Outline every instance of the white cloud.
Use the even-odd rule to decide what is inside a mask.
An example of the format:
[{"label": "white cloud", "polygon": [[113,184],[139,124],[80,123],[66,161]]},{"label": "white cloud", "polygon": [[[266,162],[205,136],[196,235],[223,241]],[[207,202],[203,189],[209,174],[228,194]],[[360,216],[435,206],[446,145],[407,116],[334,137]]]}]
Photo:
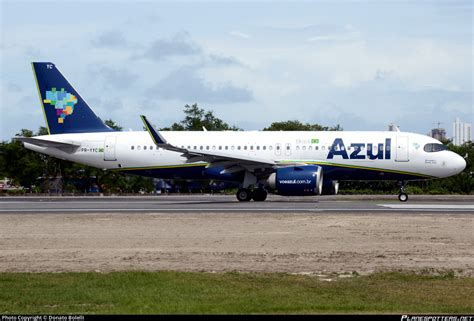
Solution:
[{"label": "white cloud", "polygon": [[111,30],[113,31],[108,31],[101,34],[92,40],[92,44],[98,47],[119,48],[123,48],[128,46],[129,44],[127,40],[125,38],[123,33],[117,30]]},{"label": "white cloud", "polygon": [[336,36],[326,35],[318,35],[320,36],[315,36],[307,39],[308,42],[321,41],[333,40],[337,40],[338,38]]},{"label": "white cloud", "polygon": [[231,34],[229,35],[240,38],[247,39],[251,37],[250,35],[239,31],[232,31],[228,33]]},{"label": "white cloud", "polygon": [[152,60],[159,61],[165,59],[169,57],[178,56],[193,56],[200,55],[202,51],[201,47],[193,40],[187,32],[180,32],[175,35],[171,38],[160,38],[154,41],[151,45],[145,52],[143,56]]},{"label": "white cloud", "polygon": [[[137,116],[143,110],[171,122],[180,121],[182,106],[194,97],[203,108],[212,107],[226,121],[255,129],[264,127],[274,120],[296,119],[320,122],[329,126],[339,122],[347,129],[384,129],[388,121],[406,122],[411,130],[424,133],[431,120],[427,115],[431,112],[444,113],[446,118],[457,113],[462,117],[472,115],[473,86],[472,73],[472,7],[418,3],[407,6],[403,3],[383,3],[377,6],[360,3],[316,3],[305,2],[287,3],[235,4],[231,15],[228,8],[205,3],[140,3],[136,5],[99,3],[93,8],[75,3],[64,3],[64,8],[88,19],[71,22],[59,19],[44,21],[48,9],[40,4],[11,2],[4,5],[5,11],[1,23],[4,38],[0,46],[3,87],[7,82],[15,85],[1,92],[2,137],[8,138],[17,130],[13,126],[37,128],[43,121],[29,60],[53,61],[91,104],[94,97],[102,97],[105,87],[119,109],[108,110],[109,103],[97,102],[97,114],[104,118],[109,115],[123,126],[142,128]],[[24,110],[31,108],[39,117],[24,117],[20,120],[10,109],[20,104]],[[96,66],[101,74],[91,73],[87,66]],[[162,85],[156,93],[146,91],[157,84]],[[152,12],[160,15],[159,23],[149,17]],[[451,13],[448,18],[444,13],[448,6]],[[193,69],[180,74],[187,67]],[[13,94],[19,88],[21,95]],[[14,12],[24,12],[18,17]]]},{"label": "white cloud", "polygon": [[199,102],[210,103],[226,103],[247,102],[253,100],[253,94],[249,89],[235,86],[230,82],[226,81],[213,84],[207,81],[197,73],[197,68],[181,68],[172,72],[149,90],[149,94],[167,100],[177,99],[189,103]]}]

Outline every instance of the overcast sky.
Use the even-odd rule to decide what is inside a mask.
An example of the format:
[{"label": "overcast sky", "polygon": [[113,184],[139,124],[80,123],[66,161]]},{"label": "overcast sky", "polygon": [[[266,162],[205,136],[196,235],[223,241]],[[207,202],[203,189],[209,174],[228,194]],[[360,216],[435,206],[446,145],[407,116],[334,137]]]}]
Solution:
[{"label": "overcast sky", "polygon": [[219,117],[246,130],[261,129],[274,121],[297,120],[329,126],[340,124],[346,130],[385,130],[390,122],[398,124],[402,130],[425,134],[439,122],[452,136],[452,123],[456,117],[473,124],[473,2],[439,1],[315,2],[173,2],[41,2],[1,1],[1,73],[0,94],[1,140],[7,140],[22,128],[37,129],[44,121],[30,63],[34,61],[49,61],[55,64],[102,119],[113,119],[126,129],[142,130],[139,114],[144,114],[159,128],[183,119],[183,105],[196,103],[203,108],[212,110]]}]

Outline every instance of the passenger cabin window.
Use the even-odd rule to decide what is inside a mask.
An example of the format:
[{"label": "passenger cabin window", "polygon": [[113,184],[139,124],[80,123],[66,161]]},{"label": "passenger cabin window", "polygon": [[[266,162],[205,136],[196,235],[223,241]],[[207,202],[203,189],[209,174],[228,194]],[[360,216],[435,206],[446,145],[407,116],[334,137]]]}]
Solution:
[{"label": "passenger cabin window", "polygon": [[444,145],[443,144],[431,143],[430,144],[426,144],[424,147],[424,151],[427,152],[437,152],[449,149]]},{"label": "passenger cabin window", "polygon": [[136,149],[135,148],[132,144],[131,149],[132,150]]},{"label": "passenger cabin window", "polygon": [[153,146],[150,146],[150,150],[153,150]]},{"label": "passenger cabin window", "polygon": [[143,150],[147,150],[147,146],[145,146],[144,145]]}]

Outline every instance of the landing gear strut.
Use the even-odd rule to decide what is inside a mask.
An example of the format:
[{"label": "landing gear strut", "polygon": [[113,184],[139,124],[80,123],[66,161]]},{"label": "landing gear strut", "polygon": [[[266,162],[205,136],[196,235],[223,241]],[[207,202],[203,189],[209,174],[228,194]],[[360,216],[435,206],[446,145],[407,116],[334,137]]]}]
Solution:
[{"label": "landing gear strut", "polygon": [[399,189],[399,193],[398,197],[399,201],[403,202],[407,202],[408,200],[408,195],[405,190],[406,182],[404,181],[399,181],[398,183]]},{"label": "landing gear strut", "polygon": [[267,197],[267,191],[263,188],[257,188],[252,190],[244,188],[240,188],[242,189],[239,189],[236,195],[237,199],[242,202],[250,201],[252,199],[255,201],[265,201]]}]

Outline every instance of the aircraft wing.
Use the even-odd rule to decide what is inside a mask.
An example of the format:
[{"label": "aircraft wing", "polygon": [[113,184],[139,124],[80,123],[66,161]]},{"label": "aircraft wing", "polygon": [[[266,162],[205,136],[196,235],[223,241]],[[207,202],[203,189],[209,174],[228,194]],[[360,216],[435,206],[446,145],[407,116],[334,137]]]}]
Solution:
[{"label": "aircraft wing", "polygon": [[159,147],[164,149],[183,153],[184,157],[188,158],[188,163],[203,161],[209,163],[208,168],[220,166],[225,168],[221,173],[231,173],[246,170],[253,172],[258,169],[262,171],[278,167],[278,163],[272,160],[245,156],[240,157],[235,155],[225,153],[218,151],[191,151],[185,148],[180,148],[169,143],[159,132],[155,130],[145,116],[141,115],[141,118],[147,130],[155,144]]},{"label": "aircraft wing", "polygon": [[76,148],[80,146],[80,143],[70,142],[62,142],[49,140],[35,137],[15,137],[11,140],[18,141],[19,141],[43,147],[67,148]]}]

